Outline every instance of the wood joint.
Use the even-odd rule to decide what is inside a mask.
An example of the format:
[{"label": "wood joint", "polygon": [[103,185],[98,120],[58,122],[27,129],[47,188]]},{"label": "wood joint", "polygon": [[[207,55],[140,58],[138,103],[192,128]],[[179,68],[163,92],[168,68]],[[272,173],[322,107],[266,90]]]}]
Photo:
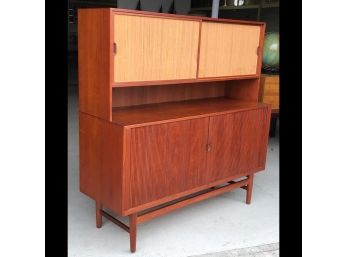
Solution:
[{"label": "wood joint", "polygon": [[118,226],[124,230],[129,233],[130,229],[129,230],[129,226],[128,226],[122,222],[112,216],[103,210],[101,210],[101,215],[103,216]]}]

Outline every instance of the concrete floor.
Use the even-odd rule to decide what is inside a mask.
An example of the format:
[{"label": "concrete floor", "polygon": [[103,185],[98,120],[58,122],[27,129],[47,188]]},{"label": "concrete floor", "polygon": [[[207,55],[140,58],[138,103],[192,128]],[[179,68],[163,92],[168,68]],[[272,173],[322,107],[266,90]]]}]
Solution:
[{"label": "concrete floor", "polygon": [[[182,257],[202,255],[206,257],[239,256],[256,256],[260,257],[273,256],[278,256],[279,224],[279,137],[270,138],[267,157],[266,170],[256,174],[254,181],[254,188],[251,206],[245,204],[245,191],[241,189],[226,193],[222,195],[181,209],[138,226],[137,245],[137,253],[130,255],[129,249],[129,238],[128,234],[110,222],[105,220],[101,229],[95,229],[95,203],[90,198],[79,192],[79,168],[78,159],[79,155],[78,140],[78,101],[76,87],[69,87],[68,108],[68,257],[109,257],[130,256],[161,257]],[[125,223],[128,219],[121,218]]]}]

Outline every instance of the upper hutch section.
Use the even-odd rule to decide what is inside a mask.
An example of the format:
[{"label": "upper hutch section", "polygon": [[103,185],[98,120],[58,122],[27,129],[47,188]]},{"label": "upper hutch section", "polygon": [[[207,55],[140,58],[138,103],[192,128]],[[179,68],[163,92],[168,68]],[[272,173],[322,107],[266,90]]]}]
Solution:
[{"label": "upper hutch section", "polygon": [[204,17],[176,15],[108,8],[98,9],[78,9],[78,21],[79,91],[81,99],[80,104],[80,110],[104,119],[112,120],[112,108],[117,96],[113,90],[118,88],[188,83],[195,84],[202,82],[223,81],[246,79],[259,79],[260,75],[265,24],[261,22],[244,21],[208,18]]}]

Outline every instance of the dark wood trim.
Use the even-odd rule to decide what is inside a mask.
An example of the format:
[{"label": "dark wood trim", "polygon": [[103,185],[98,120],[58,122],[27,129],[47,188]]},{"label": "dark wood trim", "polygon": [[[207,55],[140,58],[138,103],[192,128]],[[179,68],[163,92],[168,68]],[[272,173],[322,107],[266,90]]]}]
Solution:
[{"label": "dark wood trim", "polygon": [[100,202],[96,201],[96,226],[97,228],[101,228],[102,226],[102,206]]},{"label": "dark wood trim", "polygon": [[235,80],[252,79],[256,79],[260,77],[260,75],[256,74],[249,74],[251,75],[233,76],[214,77],[200,78],[189,79],[167,80],[162,80],[146,81],[118,82],[114,82],[112,86],[113,87],[115,88],[120,87],[126,87],[137,86],[135,87],[144,86],[165,85],[184,83],[190,83],[209,82],[218,81]]},{"label": "dark wood trim", "polygon": [[246,203],[249,204],[251,203],[251,199],[252,195],[253,184],[254,174],[252,174],[248,176],[249,183],[247,184],[247,188]]},{"label": "dark wood trim", "polygon": [[138,221],[137,214],[133,214],[129,216],[130,228],[130,249],[133,254],[136,250],[136,242],[137,224]]},{"label": "dark wood trim", "polygon": [[130,228],[125,224],[112,216],[103,210],[101,210],[101,215],[109,220],[127,232],[131,231],[130,230]]}]

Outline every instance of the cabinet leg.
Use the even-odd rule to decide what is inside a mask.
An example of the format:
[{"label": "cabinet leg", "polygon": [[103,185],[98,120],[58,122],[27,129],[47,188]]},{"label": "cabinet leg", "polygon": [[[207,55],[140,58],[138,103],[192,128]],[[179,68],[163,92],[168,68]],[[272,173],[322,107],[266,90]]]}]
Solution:
[{"label": "cabinet leg", "polygon": [[130,230],[129,228],[130,238],[130,249],[133,254],[136,250],[136,238],[137,220],[137,214],[135,213],[136,214],[132,214],[129,216]]},{"label": "cabinet leg", "polygon": [[101,228],[102,226],[102,216],[101,212],[102,208],[102,204],[100,202],[96,201],[96,226],[97,228]]},{"label": "cabinet leg", "polygon": [[249,182],[247,186],[246,202],[248,204],[252,203],[251,202],[252,193],[253,185],[254,174],[248,176],[249,180]]},{"label": "cabinet leg", "polygon": [[272,117],[271,120],[270,127],[269,136],[273,138],[274,137],[276,136],[276,131],[277,119],[276,117]]}]

